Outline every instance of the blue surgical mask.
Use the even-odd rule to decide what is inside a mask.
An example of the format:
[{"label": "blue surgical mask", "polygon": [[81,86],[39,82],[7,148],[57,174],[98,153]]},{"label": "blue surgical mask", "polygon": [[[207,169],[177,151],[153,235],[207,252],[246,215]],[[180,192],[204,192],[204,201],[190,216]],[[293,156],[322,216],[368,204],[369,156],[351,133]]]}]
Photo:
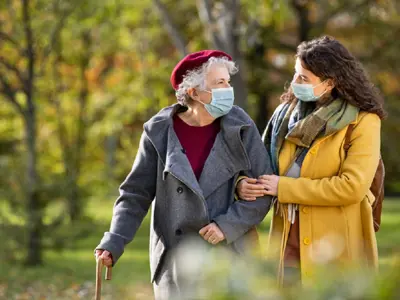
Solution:
[{"label": "blue surgical mask", "polygon": [[217,118],[218,118],[225,115],[229,113],[229,112],[233,106],[234,100],[234,92],[233,87],[229,87],[227,88],[222,88],[212,89],[211,92],[207,91],[208,92],[212,94],[212,99],[210,103],[208,104],[204,104],[205,107],[208,112],[212,117]]},{"label": "blue surgical mask", "polygon": [[324,91],[321,95],[317,96],[314,93],[314,88],[326,81],[324,81],[314,86],[310,84],[300,84],[293,82],[291,84],[292,89],[295,96],[298,99],[305,102],[314,102],[318,100],[327,90]]}]

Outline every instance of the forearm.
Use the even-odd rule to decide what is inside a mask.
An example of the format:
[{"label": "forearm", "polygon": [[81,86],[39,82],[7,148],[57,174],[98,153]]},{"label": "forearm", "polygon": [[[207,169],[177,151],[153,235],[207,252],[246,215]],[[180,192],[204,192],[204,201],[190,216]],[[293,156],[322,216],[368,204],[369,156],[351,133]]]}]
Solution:
[{"label": "forearm", "polygon": [[269,210],[271,205],[271,197],[266,196],[257,199],[256,201],[244,201],[240,200],[236,201],[231,205],[226,213],[215,218],[213,220],[219,227],[225,235],[226,240],[228,244],[233,242],[243,235],[250,229],[254,226],[259,224],[265,217]]},{"label": "forearm", "polygon": [[136,157],[130,173],[120,187],[120,197],[116,200],[113,211],[113,216],[111,222],[110,230],[105,234],[97,248],[107,250],[112,253],[114,265],[124,251],[124,247],[132,240],[146,215],[155,196],[157,172],[157,155],[152,145],[144,132],[140,142],[138,153]]},{"label": "forearm", "polygon": [[329,178],[318,179],[300,178],[293,178],[281,176],[279,180],[278,191],[278,200],[282,203],[292,203],[304,205],[327,206],[341,206],[354,204],[361,201],[366,194],[370,185],[366,184],[355,184],[356,180],[348,177],[345,173],[340,176],[336,176]]}]

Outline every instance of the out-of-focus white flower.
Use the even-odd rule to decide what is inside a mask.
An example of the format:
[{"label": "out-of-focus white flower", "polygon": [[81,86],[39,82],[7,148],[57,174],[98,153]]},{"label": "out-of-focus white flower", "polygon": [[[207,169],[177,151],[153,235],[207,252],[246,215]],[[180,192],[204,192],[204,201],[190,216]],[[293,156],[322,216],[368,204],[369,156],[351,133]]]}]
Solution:
[{"label": "out-of-focus white flower", "polygon": [[337,258],[342,254],[344,250],[345,242],[343,237],[337,234],[332,233],[326,235],[319,240],[315,241],[311,244],[310,251],[310,256],[313,261],[319,264],[326,264],[333,260]]}]

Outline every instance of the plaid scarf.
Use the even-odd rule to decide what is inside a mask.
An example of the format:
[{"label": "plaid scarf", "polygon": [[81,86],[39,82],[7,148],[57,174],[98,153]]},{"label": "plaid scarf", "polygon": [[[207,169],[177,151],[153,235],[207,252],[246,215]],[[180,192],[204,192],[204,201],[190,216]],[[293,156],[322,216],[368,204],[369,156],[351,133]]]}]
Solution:
[{"label": "plaid scarf", "polygon": [[[330,99],[327,104],[316,109],[315,103],[296,101],[289,103],[284,103],[279,106],[270,120],[263,135],[263,141],[271,157],[274,174],[285,176],[287,174],[279,174],[279,154],[284,141],[287,140],[297,145],[296,153],[292,163],[296,162],[301,167],[304,158],[313,142],[318,138],[330,135],[340,130],[358,118],[357,117],[360,109],[339,98],[336,99]],[[278,209],[283,208],[282,204],[278,204]],[[281,209],[281,213],[289,210]]]}]

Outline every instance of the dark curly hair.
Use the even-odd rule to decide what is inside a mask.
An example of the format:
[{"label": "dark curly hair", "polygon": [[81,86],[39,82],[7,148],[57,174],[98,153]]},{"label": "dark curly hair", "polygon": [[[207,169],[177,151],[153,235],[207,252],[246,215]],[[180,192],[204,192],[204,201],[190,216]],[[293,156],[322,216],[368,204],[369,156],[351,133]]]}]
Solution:
[{"label": "dark curly hair", "polygon": [[[383,107],[383,98],[377,88],[372,84],[360,62],[337,40],[328,36],[324,36],[310,41],[302,42],[297,48],[296,57],[300,59],[304,67],[323,80],[331,79],[335,86],[331,92],[333,98],[340,98],[347,101],[361,110],[377,114],[382,119],[386,117],[386,113]],[[281,97],[281,101],[286,102],[292,102],[295,97],[290,87]]]}]

